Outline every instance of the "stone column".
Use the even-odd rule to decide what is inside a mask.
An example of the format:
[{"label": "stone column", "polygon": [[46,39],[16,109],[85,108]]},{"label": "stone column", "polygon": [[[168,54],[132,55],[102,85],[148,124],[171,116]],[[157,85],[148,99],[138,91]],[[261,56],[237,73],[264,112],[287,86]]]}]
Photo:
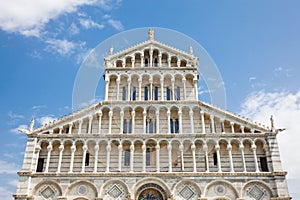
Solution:
[{"label": "stone column", "polygon": [[207,144],[204,144],[203,147],[204,153],[205,151],[205,156],[206,168],[206,172],[209,172],[209,167],[208,152],[208,148]]},{"label": "stone column", "polygon": [[145,142],[143,142],[142,149],[142,172],[146,172],[146,146]]},{"label": "stone column", "polygon": [[121,172],[122,168],[121,169],[122,165],[122,152],[123,148],[121,142],[118,146],[118,171]]},{"label": "stone column", "polygon": [[239,148],[241,152],[243,167],[243,172],[247,172],[245,159],[244,152],[244,146],[245,145],[241,144],[240,143]]},{"label": "stone column", "polygon": [[123,125],[124,121],[124,111],[122,111],[124,110],[120,111],[120,134],[123,134],[124,130],[123,132],[124,123]]},{"label": "stone column", "polygon": [[253,153],[255,165],[255,171],[258,172],[259,172],[258,162],[256,152],[256,145],[254,144],[252,144],[251,148]]},{"label": "stone column", "polygon": [[142,87],[141,89],[142,82],[142,78],[140,78],[138,79],[139,87],[139,101],[143,100],[142,99]]},{"label": "stone column", "polygon": [[68,134],[72,134],[72,131],[73,123],[70,123],[69,125],[69,129]]},{"label": "stone column", "polygon": [[88,148],[86,144],[84,144],[83,149],[82,165],[82,168],[81,173],[84,173],[85,171],[85,163],[87,150]]},{"label": "stone column", "polygon": [[225,128],[224,119],[220,119],[221,123],[221,128],[222,134],[225,134]]},{"label": "stone column", "polygon": [[130,149],[130,172],[134,172],[134,165],[133,167],[134,163],[134,151],[135,147],[134,149],[134,144],[131,144]]},{"label": "stone column", "polygon": [[205,131],[206,127],[205,129],[205,124],[204,111],[200,111],[201,118],[202,128],[202,133],[205,134],[206,134],[206,129]]},{"label": "stone column", "polygon": [[78,134],[81,134],[82,132],[82,126],[83,120],[81,119],[77,122],[79,122]]},{"label": "stone column", "polygon": [[167,112],[168,122],[167,120],[168,128],[168,134],[171,134],[171,125],[170,120],[171,122],[170,113],[171,115],[170,110],[168,110]]},{"label": "stone column", "polygon": [[141,67],[144,67],[144,56],[145,55],[141,54]]},{"label": "stone column", "polygon": [[170,141],[167,147],[168,151],[168,158],[169,168],[169,172],[172,172],[172,146]]},{"label": "stone column", "polygon": [[212,115],[210,115],[211,129],[211,133],[215,133],[215,127],[214,120],[214,116]]},{"label": "stone column", "polygon": [[49,143],[49,145],[47,147],[47,159],[46,164],[45,173],[48,173],[49,167],[50,162],[51,152],[53,148],[51,143]]},{"label": "stone column", "polygon": [[131,80],[129,76],[127,82],[128,80],[128,87],[127,85],[128,89],[127,100],[130,101],[131,99]]},{"label": "stone column", "polygon": [[178,111],[179,121],[179,134],[182,134],[183,133],[182,128],[182,111],[180,110]]},{"label": "stone column", "polygon": [[89,120],[88,124],[89,122],[88,127],[88,134],[91,134],[92,132],[92,124],[93,116],[89,116]]},{"label": "stone column", "polygon": [[161,90],[161,101],[164,101],[164,80],[162,76],[160,80]]},{"label": "stone column", "polygon": [[105,84],[106,88],[105,86],[105,101],[109,100],[108,99],[109,85],[110,79],[109,81],[109,76],[106,76],[105,79],[106,86]]},{"label": "stone column", "polygon": [[229,156],[230,170],[230,172],[234,172],[233,160],[232,155],[232,145],[230,144],[227,145],[227,149]]},{"label": "stone column", "polygon": [[133,59],[131,60],[132,68],[134,68],[135,60],[136,59]]},{"label": "stone column", "polygon": [[99,148],[98,141],[94,148],[95,152],[95,155],[94,158],[95,156],[94,161],[94,168],[93,173],[97,173],[98,162],[98,158]]},{"label": "stone column", "polygon": [[168,67],[171,67],[171,59],[169,55],[168,56],[168,61],[167,59],[168,63]]},{"label": "stone column", "polygon": [[231,133],[235,134],[233,133],[235,133],[234,128],[234,122],[230,122],[231,128]]},{"label": "stone column", "polygon": [[196,156],[195,152],[196,148],[195,144],[193,143],[191,146],[193,161],[193,172],[197,172],[196,160]]},{"label": "stone column", "polygon": [[191,129],[191,133],[194,134],[194,123],[193,114],[193,110],[190,110],[189,114],[190,116],[190,123]]},{"label": "stone column", "polygon": [[244,133],[244,128],[246,127],[242,126],[240,128],[242,133]]},{"label": "stone column", "polygon": [[72,173],[73,171],[74,160],[74,156],[76,149],[75,141],[74,141],[71,147],[71,155],[70,164],[69,173]]},{"label": "stone column", "polygon": [[218,143],[217,145],[216,143],[215,148],[217,154],[218,168],[218,172],[222,172],[221,164],[220,151],[220,147]]},{"label": "stone column", "polygon": [[104,172],[109,172],[110,170],[109,171],[110,167],[110,159],[111,145],[109,140],[106,147],[107,154],[106,157],[106,171]]},{"label": "stone column", "polygon": [[180,67],[180,59],[178,59],[177,62],[177,67]]},{"label": "stone column", "polygon": [[117,92],[116,96],[117,102],[119,100],[120,92],[120,77],[118,77],[116,81],[117,83],[117,89],[116,94]]},{"label": "stone column", "polygon": [[184,148],[183,144],[180,144],[179,146],[181,161],[181,167],[182,173],[185,169],[184,162],[184,155],[183,154]]},{"label": "stone column", "polygon": [[198,85],[197,87],[198,82],[197,75],[195,75],[193,80],[194,82],[195,98],[195,100],[198,100]]},{"label": "stone column", "polygon": [[184,100],[186,100],[186,78],[184,77],[182,78],[183,86],[183,90]]},{"label": "stone column", "polygon": [[126,61],[124,57],[122,60],[122,66],[124,69],[126,65]]},{"label": "stone column", "polygon": [[59,147],[59,157],[57,169],[57,173],[60,173],[61,169],[62,159],[64,147],[63,143],[61,143]]},{"label": "stone column", "polygon": [[64,127],[59,127],[59,134],[62,134],[63,128]]},{"label": "stone column", "polygon": [[158,55],[159,61],[159,67],[162,67],[162,55],[160,51]]},{"label": "stone column", "polygon": [[146,117],[147,113],[145,109],[143,112],[143,127],[144,133],[145,135],[147,131],[146,130]]},{"label": "stone column", "polygon": [[156,148],[156,172],[160,172],[160,147],[159,143],[157,143]]},{"label": "stone column", "polygon": [[175,98],[175,79],[173,76],[171,80],[172,86],[172,99],[174,102]]},{"label": "stone column", "polygon": [[101,134],[101,130],[102,118],[102,112],[101,110],[98,114],[98,133]]},{"label": "stone column", "polygon": [[132,118],[132,134],[136,133],[135,132],[135,111],[133,111],[131,112]]},{"label": "stone column", "polygon": [[156,111],[156,133],[159,134],[160,123],[159,118],[159,111]]},{"label": "stone column", "polygon": [[113,112],[111,111],[109,111],[109,129],[108,134],[111,134],[111,130],[112,122]]},{"label": "stone column", "polygon": [[153,67],[153,51],[151,46],[149,53],[150,59],[150,61],[149,66],[152,67]]}]

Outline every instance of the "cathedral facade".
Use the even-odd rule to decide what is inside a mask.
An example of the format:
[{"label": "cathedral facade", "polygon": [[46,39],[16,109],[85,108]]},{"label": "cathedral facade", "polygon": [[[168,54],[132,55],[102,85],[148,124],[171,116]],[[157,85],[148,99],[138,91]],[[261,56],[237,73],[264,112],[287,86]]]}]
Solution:
[{"label": "cathedral facade", "polygon": [[192,47],[188,53],[154,40],[154,30],[149,30],[148,39],[144,42],[116,53],[111,49],[105,59],[105,96],[104,100],[38,128],[26,130],[28,138],[22,170],[18,173],[20,177],[16,194],[13,196],[17,200],[153,200],[290,200],[286,180],[286,173],[282,168],[277,141],[278,129],[266,127],[198,100],[198,58],[194,56]]}]

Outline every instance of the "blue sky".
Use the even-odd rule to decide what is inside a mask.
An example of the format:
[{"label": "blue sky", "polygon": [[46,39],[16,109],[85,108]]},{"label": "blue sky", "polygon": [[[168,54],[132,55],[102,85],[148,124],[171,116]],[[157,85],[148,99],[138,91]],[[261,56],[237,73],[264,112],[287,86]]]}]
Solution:
[{"label": "blue sky", "polygon": [[297,169],[300,163],[292,152],[297,148],[300,111],[300,88],[299,84],[300,66],[300,22],[299,1],[245,1],[182,1],[172,0],[164,1],[154,0],[150,1],[108,0],[71,0],[67,1],[55,0],[9,0],[11,1],[0,1],[0,86],[1,97],[0,112],[1,131],[0,152],[0,199],[11,199],[10,195],[15,192],[17,180],[16,171],[20,170],[26,141],[26,137],[16,132],[16,128],[28,126],[31,117],[35,117],[37,126],[48,121],[70,113],[72,109],[72,91],[76,75],[82,61],[89,51],[102,41],[122,31],[143,27],[161,27],[175,30],[185,34],[197,41],[206,49],[218,67],[225,85],[227,96],[227,109],[232,112],[239,113],[249,118],[269,125],[269,116],[273,113],[277,127],[286,127],[287,131],[279,135],[279,142],[281,150],[284,169],[289,172],[288,177],[290,192],[294,199],[300,199],[300,174]]}]

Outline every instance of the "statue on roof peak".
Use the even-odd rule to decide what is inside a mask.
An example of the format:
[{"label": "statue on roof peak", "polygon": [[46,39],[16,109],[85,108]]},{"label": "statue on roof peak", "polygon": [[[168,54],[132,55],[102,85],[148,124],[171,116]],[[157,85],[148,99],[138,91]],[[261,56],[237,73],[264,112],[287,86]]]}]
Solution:
[{"label": "statue on roof peak", "polygon": [[148,32],[148,39],[152,41],[153,39],[154,41],[154,29],[150,28]]}]

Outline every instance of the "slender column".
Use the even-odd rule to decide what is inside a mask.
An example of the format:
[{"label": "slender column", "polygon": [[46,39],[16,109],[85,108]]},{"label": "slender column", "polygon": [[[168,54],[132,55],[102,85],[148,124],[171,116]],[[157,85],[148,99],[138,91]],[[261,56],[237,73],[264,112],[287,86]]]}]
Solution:
[{"label": "slender column", "polygon": [[220,119],[221,124],[221,128],[222,134],[225,134],[225,130],[224,119]]},{"label": "slender column", "polygon": [[62,134],[63,128],[64,127],[59,127],[59,134]]},{"label": "slender column", "polygon": [[168,67],[171,67],[171,59],[168,55]]},{"label": "slender column", "polygon": [[197,87],[198,82],[197,75],[195,75],[193,80],[194,82],[195,98],[195,100],[198,100],[198,85]]},{"label": "slender column", "polygon": [[214,116],[212,115],[210,115],[211,129],[211,133],[215,133],[215,129]]},{"label": "slender column", "polygon": [[175,81],[174,76],[171,80],[172,86],[172,99],[174,102],[175,98]]},{"label": "slender column", "polygon": [[241,144],[240,143],[239,148],[241,152],[243,167],[243,172],[247,172],[245,159],[244,152],[244,146],[245,145]]},{"label": "slender column", "polygon": [[190,110],[189,114],[190,116],[190,123],[191,129],[191,133],[194,134],[194,123],[193,114],[193,110]]},{"label": "slender column", "polygon": [[159,127],[160,123],[159,118],[159,111],[156,111],[156,133],[159,134]]},{"label": "slender column", "polygon": [[111,111],[109,111],[109,130],[108,134],[111,134],[112,118],[113,114],[113,112]]},{"label": "slender column", "polygon": [[126,61],[125,58],[123,59],[122,60],[122,66],[124,69],[126,65]]},{"label": "slender column", "polygon": [[105,79],[105,84],[106,82],[105,89],[105,99],[107,102],[108,98],[108,94],[109,90],[108,92],[109,88],[109,84],[110,80],[109,81],[109,76],[106,76]]},{"label": "slender column", "polygon": [[229,155],[230,167],[230,172],[234,172],[233,160],[232,155],[232,145],[230,144],[227,145],[227,150]]},{"label": "slender column", "polygon": [[72,134],[73,123],[70,123],[69,125],[69,129],[68,134]]},{"label": "slender column", "polygon": [[72,173],[73,171],[74,159],[74,155],[76,150],[76,146],[74,141],[71,147],[71,155],[70,164],[69,173]]},{"label": "slender column", "polygon": [[124,124],[123,125],[124,121],[124,111],[122,111],[124,110],[120,111],[120,134],[123,134],[123,130]]},{"label": "slender column", "polygon": [[92,132],[92,124],[93,116],[89,116],[89,120],[88,129],[88,134],[91,134]]},{"label": "slender column", "polygon": [[209,167],[208,152],[208,147],[206,143],[203,145],[203,149],[205,153],[205,157],[206,167],[206,172],[209,172]]},{"label": "slender column", "polygon": [[134,145],[135,144],[131,144],[130,149],[130,172],[134,172],[133,168],[134,169],[133,163],[134,165],[134,148],[135,150]]},{"label": "slender column", "polygon": [[132,68],[134,68],[135,60],[136,59],[133,59],[131,60]]},{"label": "slender column", "polygon": [[111,145],[109,141],[108,142],[106,148],[107,153],[106,158],[106,172],[109,172],[110,170],[109,171],[110,167],[110,159]]},{"label": "slender column", "polygon": [[160,80],[161,90],[161,101],[164,101],[164,81],[162,76]]},{"label": "slender column", "polygon": [[216,143],[215,148],[217,154],[218,168],[218,172],[222,172],[220,156],[220,147],[218,143],[217,145]]},{"label": "slender column", "polygon": [[170,110],[167,111],[168,121],[167,120],[168,128],[168,134],[171,134],[171,125],[170,120],[171,122],[170,114]]},{"label": "slender column", "polygon": [[255,165],[255,171],[258,172],[259,172],[258,162],[256,152],[256,145],[254,144],[252,144],[251,148],[253,152],[254,159]]},{"label": "slender column", "polygon": [[83,149],[82,165],[82,168],[81,173],[84,173],[85,171],[85,163],[87,150],[88,148],[86,144],[84,144]]},{"label": "slender column", "polygon": [[150,88],[149,95],[150,93],[149,97],[149,100],[153,100],[153,81],[152,76],[149,81],[150,83]]},{"label": "slender column", "polygon": [[205,125],[204,112],[204,111],[201,110],[200,113],[201,117],[202,131],[203,134],[206,134],[206,131],[205,128],[206,130]]},{"label": "slender column", "polygon": [[245,133],[244,130],[245,127],[243,126],[240,127],[242,133]]},{"label": "slender column", "polygon": [[129,102],[131,99],[131,80],[129,76],[127,82],[128,80],[128,87],[127,85],[128,89],[128,91],[127,98]]},{"label": "slender column", "polygon": [[101,130],[102,120],[102,112],[101,110],[98,114],[98,133],[101,134]]},{"label": "slender column", "polygon": [[78,134],[81,134],[82,130],[82,126],[83,120],[81,119],[77,122],[79,122]]},{"label": "slender column", "polygon": [[121,142],[118,146],[118,154],[119,152],[118,159],[118,171],[121,172],[122,168],[121,170],[122,162],[122,152],[123,148]]},{"label": "slender column", "polygon": [[182,111],[180,110],[178,111],[179,121],[179,134],[180,134],[184,133],[182,131]]},{"label": "slender column", "polygon": [[143,142],[142,149],[142,172],[146,172],[146,146],[145,142]]},{"label": "slender column", "polygon": [[94,148],[95,152],[94,161],[94,168],[93,173],[97,173],[98,158],[99,148],[98,141]]},{"label": "slender column", "polygon": [[150,61],[149,66],[152,67],[153,67],[153,51],[151,46],[149,53],[150,57]]},{"label": "slender column", "polygon": [[57,173],[60,173],[61,169],[62,158],[63,154],[64,146],[62,142],[59,147],[59,157],[57,169]]},{"label": "slender column", "polygon": [[186,79],[184,76],[182,79],[183,84],[183,88],[184,100],[186,100]]},{"label": "slender column", "polygon": [[47,147],[47,157],[46,166],[45,173],[48,173],[49,167],[50,162],[51,152],[53,148],[51,142]]},{"label": "slender column", "polygon": [[181,161],[181,170],[184,171],[185,169],[184,162],[184,158],[183,154],[184,148],[183,144],[180,144],[179,146]]},{"label": "slender column", "polygon": [[169,168],[169,172],[172,172],[172,146],[170,142],[169,143],[167,147],[168,151],[168,156]]},{"label": "slender column", "polygon": [[159,67],[162,67],[162,55],[160,51],[158,55],[159,61]]},{"label": "slender column", "polygon": [[116,91],[117,95],[116,93],[117,102],[119,100],[120,92],[120,77],[118,77],[116,81],[117,83],[117,93]]},{"label": "slender column", "polygon": [[195,152],[196,148],[195,144],[192,144],[191,147],[193,159],[193,172],[197,172],[196,160],[196,156]]},{"label": "slender column", "polygon": [[141,58],[141,67],[144,67],[144,55],[142,53]]},{"label": "slender column", "polygon": [[139,101],[143,100],[142,99],[142,87],[141,89],[142,82],[142,78],[140,78],[138,79],[139,87]]},{"label": "slender column", "polygon": [[231,133],[235,133],[234,128],[234,122],[230,122],[231,128]]},{"label": "slender column", "polygon": [[159,143],[157,143],[156,148],[156,172],[160,172],[160,147]]},{"label": "slender column", "polygon": [[143,125],[144,133],[145,135],[147,131],[146,130],[146,113],[147,115],[146,110],[144,110],[143,113]]},{"label": "slender column", "polygon": [[132,134],[136,133],[135,132],[135,111],[133,111],[131,112],[132,118]]},{"label": "slender column", "polygon": [[180,67],[180,60],[178,58],[177,63],[177,67]]}]

